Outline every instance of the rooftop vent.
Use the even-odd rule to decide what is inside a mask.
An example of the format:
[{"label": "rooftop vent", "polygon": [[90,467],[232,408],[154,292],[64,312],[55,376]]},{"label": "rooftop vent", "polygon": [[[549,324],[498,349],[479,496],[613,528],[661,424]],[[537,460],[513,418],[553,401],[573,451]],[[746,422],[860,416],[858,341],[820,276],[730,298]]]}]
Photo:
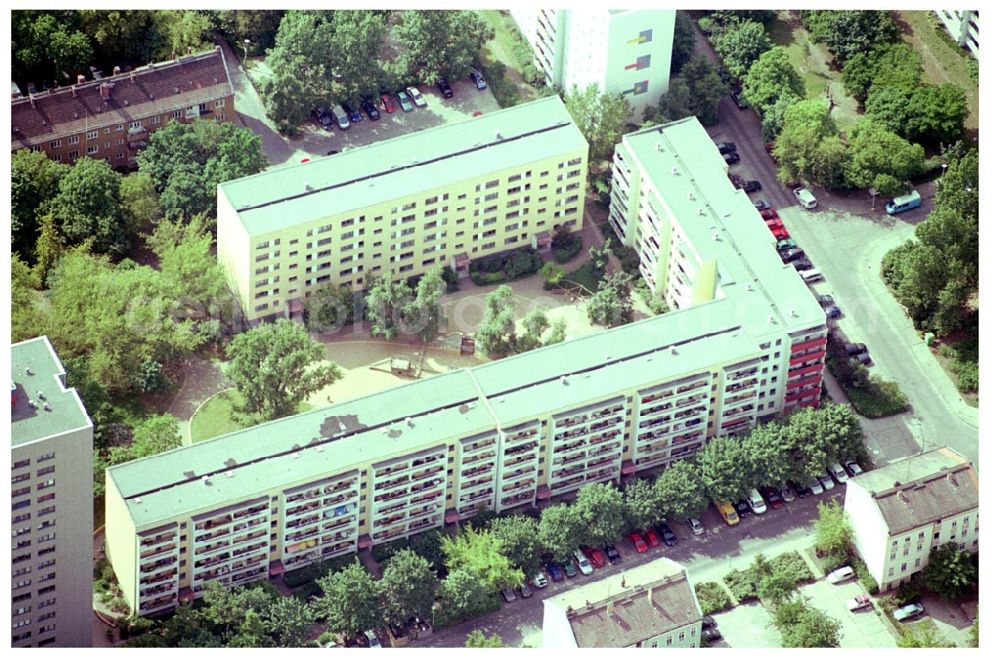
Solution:
[{"label": "rooftop vent", "polygon": [[747,292],[751,292],[753,291],[753,287],[752,283],[748,283],[750,282],[746,283],[745,288]]},{"label": "rooftop vent", "polygon": [[44,394],[42,391],[38,391],[37,394],[38,401],[39,400],[44,400],[45,398]]},{"label": "rooftop vent", "polygon": [[693,201],[695,197],[693,191],[689,191],[688,194],[688,200],[692,200]]},{"label": "rooftop vent", "polygon": [[413,420],[409,415],[405,419],[405,424],[411,428],[415,427]]},{"label": "rooftop vent", "polygon": [[142,499],[141,497],[138,497],[134,499],[137,504],[141,504],[142,503]]},{"label": "rooftop vent", "polygon": [[29,400],[28,403],[30,407],[30,408],[34,409],[36,408],[36,404],[35,401],[31,400]]},{"label": "rooftop vent", "polygon": [[705,209],[699,207],[697,210],[697,214],[700,216],[704,216],[705,214]]},{"label": "rooftop vent", "polygon": [[568,376],[564,375],[561,378],[563,385],[569,385],[569,380]]},{"label": "rooftop vent", "polygon": [[79,85],[85,83],[86,79],[85,75],[83,74],[78,74],[77,77],[77,85]]},{"label": "rooftop vent", "polygon": [[314,188],[307,182],[306,183],[305,181],[304,186],[305,191],[313,191]]},{"label": "rooftop vent", "polygon": [[324,452],[324,448],[321,446],[315,448],[315,450],[320,453]]},{"label": "rooftop vent", "polygon": [[789,315],[794,318],[798,316],[797,311],[793,308],[791,308],[789,312]]},{"label": "rooftop vent", "polygon": [[301,454],[297,451],[292,454],[292,457],[297,459],[301,457]]},{"label": "rooftop vent", "polygon": [[679,352],[676,346],[672,345],[669,348],[669,349],[672,355],[677,355],[680,353]]},{"label": "rooftop vent", "polygon": [[381,433],[384,434],[388,434],[389,429],[388,426],[383,426],[380,430]]},{"label": "rooftop vent", "polygon": [[675,166],[673,166],[672,169],[672,174],[675,175],[675,176],[680,175],[680,170]]},{"label": "rooftop vent", "polygon": [[661,142],[657,141],[655,144],[655,149],[659,152],[664,152],[665,150],[664,146]]},{"label": "rooftop vent", "polygon": [[210,485],[210,483],[209,476],[207,475],[203,476],[202,476],[201,480],[206,484],[204,485]]},{"label": "rooftop vent", "polygon": [[[719,233],[716,231],[717,232],[713,232],[713,240],[716,241],[721,241],[721,237]],[[699,214],[701,214],[703,210],[699,209]]]},{"label": "rooftop vent", "polygon": [[497,130],[495,136],[498,141],[503,139],[503,136],[501,132]]},{"label": "rooftop vent", "polygon": [[30,366],[26,366],[24,370],[25,374],[29,376],[33,375],[33,371],[31,370]]},{"label": "rooftop vent", "polygon": [[51,406],[48,402],[44,402],[43,405],[43,409],[46,411],[52,411],[52,407]]},{"label": "rooftop vent", "polygon": [[768,322],[771,324],[776,324],[777,322],[774,316],[772,315],[768,315]]},{"label": "rooftop vent", "polygon": [[225,472],[225,476],[228,478],[232,478],[234,477],[234,473],[232,470],[228,470]]}]

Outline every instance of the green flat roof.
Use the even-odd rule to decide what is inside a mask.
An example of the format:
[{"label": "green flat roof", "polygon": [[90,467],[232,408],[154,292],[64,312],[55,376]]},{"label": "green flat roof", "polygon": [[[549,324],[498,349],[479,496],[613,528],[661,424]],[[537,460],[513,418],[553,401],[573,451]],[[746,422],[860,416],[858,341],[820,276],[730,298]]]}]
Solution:
[{"label": "green flat roof", "polygon": [[769,333],[826,324],[825,312],[793,266],[783,264],[775,249],[776,241],[748,196],[729,181],[725,162],[711,138],[695,117],[685,119],[624,135],[623,140],[639,160],[645,176],[653,182],[660,197],[669,207],[703,264],[713,258],[718,259],[719,285],[725,298],[732,301],[742,316],[742,321],[754,335],[765,336]]},{"label": "green flat roof", "polygon": [[[65,371],[47,337],[40,337],[11,345],[11,376],[16,403],[11,408],[11,443],[14,447],[82,428],[91,426],[91,422],[75,390],[65,388],[63,381]],[[29,401],[35,402],[35,407],[30,406]],[[44,407],[45,403],[50,407],[47,411]]]},{"label": "green flat roof", "polygon": [[426,191],[559,155],[588,149],[588,145],[558,96],[554,95],[485,115],[414,132],[301,164],[291,165],[220,184],[219,189],[236,210],[243,225],[251,237],[273,233],[302,223],[326,218]]}]

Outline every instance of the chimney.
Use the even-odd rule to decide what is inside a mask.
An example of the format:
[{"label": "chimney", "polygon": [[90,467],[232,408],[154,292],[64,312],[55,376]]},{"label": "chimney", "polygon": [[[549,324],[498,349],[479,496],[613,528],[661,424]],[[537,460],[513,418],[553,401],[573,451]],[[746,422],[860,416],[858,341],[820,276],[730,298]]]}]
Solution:
[{"label": "chimney", "polygon": [[83,74],[78,74],[77,77],[77,85],[79,85],[85,83],[86,79],[85,75]]},{"label": "chimney", "polygon": [[135,81],[135,70],[133,69],[129,72],[130,80],[133,84]]},{"label": "chimney", "polygon": [[41,401],[45,399],[44,393],[42,391],[38,391],[37,394],[37,399]]},{"label": "chimney", "polygon": [[907,504],[909,504],[910,501],[906,496],[902,490],[898,490],[896,494],[899,499],[903,502]]},{"label": "chimney", "polygon": [[951,472],[949,471],[947,474],[947,480],[953,485],[957,487],[958,485],[957,477]]},{"label": "chimney", "polygon": [[121,67],[117,65],[113,67],[113,75],[119,75],[121,72]]},{"label": "chimney", "polygon": [[606,607],[606,609],[607,617],[611,617],[613,610],[614,606],[614,602],[609,602]]},{"label": "chimney", "polygon": [[111,96],[111,84],[102,83],[100,86],[100,92],[102,99],[106,101],[110,100]]}]

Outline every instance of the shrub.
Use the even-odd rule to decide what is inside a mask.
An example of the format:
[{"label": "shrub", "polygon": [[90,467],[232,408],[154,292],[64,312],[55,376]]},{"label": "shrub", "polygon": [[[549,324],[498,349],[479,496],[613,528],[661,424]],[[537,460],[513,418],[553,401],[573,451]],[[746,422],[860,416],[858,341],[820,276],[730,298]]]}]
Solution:
[{"label": "shrub", "polygon": [[963,361],[954,361],[953,368],[957,376],[959,390],[965,393],[974,393],[978,392],[978,364],[973,362]]},{"label": "shrub", "polygon": [[396,552],[405,548],[405,540],[396,540],[378,544],[372,547],[371,553],[376,562],[380,563],[387,560]]},{"label": "shrub", "polygon": [[507,108],[517,105],[523,101],[515,84],[507,78],[505,64],[499,61],[480,65],[479,69],[490,88],[494,97],[501,108]]},{"label": "shrub", "polygon": [[859,582],[868,594],[872,595],[878,593],[878,584],[863,561],[858,557],[853,557],[850,563],[856,574]]},{"label": "shrub", "polygon": [[504,271],[509,279],[514,279],[537,272],[543,263],[541,258],[536,251],[532,250],[523,250],[517,251],[508,257],[504,264]]},{"label": "shrub", "polygon": [[900,585],[896,590],[894,595],[898,603],[898,606],[904,606],[919,601],[921,596],[919,587],[913,582],[909,582]]},{"label": "shrub", "polygon": [[638,254],[634,248],[619,245],[612,248],[615,255],[620,261],[623,271],[636,278],[640,277],[639,267],[640,265],[640,259]]},{"label": "shrub", "polygon": [[732,602],[722,586],[716,582],[708,582],[695,584],[695,592],[702,610],[703,614],[709,614],[726,610],[732,607]]},{"label": "shrub", "polygon": [[485,285],[501,283],[507,280],[506,276],[501,272],[483,273],[472,271],[469,276],[475,285]]},{"label": "shrub", "polygon": [[753,572],[749,570],[734,570],[725,576],[723,580],[730,589],[737,600],[741,603],[759,598],[757,593],[755,576]]},{"label": "shrub", "polygon": [[810,582],[815,579],[808,565],[801,555],[797,552],[791,551],[779,555],[770,560],[770,564],[773,572],[775,573],[788,571],[787,572],[791,573],[796,583]]},{"label": "shrub", "polygon": [[458,275],[449,265],[443,268],[442,277],[446,284],[446,289],[447,293],[453,293],[459,289],[459,284],[460,280]]},{"label": "shrub", "polygon": [[339,571],[358,560],[355,554],[349,554],[339,557],[314,563],[305,567],[287,572],[283,575],[283,582],[290,588],[300,588],[295,591],[296,596],[306,599],[312,596],[317,596],[322,593],[316,580],[330,573]]},{"label": "shrub", "polygon": [[552,241],[552,247],[555,260],[559,263],[565,263],[577,255],[582,247],[582,240],[576,235],[569,231],[565,227],[561,227],[554,235]]}]

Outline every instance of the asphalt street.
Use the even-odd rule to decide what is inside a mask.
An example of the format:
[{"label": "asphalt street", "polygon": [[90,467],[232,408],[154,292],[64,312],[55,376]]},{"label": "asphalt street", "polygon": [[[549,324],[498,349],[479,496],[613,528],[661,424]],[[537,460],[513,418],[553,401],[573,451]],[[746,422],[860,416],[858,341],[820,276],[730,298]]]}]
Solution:
[{"label": "asphalt street", "polygon": [[533,597],[503,604],[500,610],[468,622],[438,630],[428,639],[410,643],[410,647],[462,647],[469,632],[478,629],[489,635],[494,633],[499,634],[507,646],[540,647],[543,615],[543,600],[592,581],[618,575],[620,571],[662,557],[668,557],[686,566],[692,582],[719,580],[733,568],[746,568],[759,553],[769,556],[810,547],[814,537],[810,523],[817,517],[816,504],[821,500],[843,502],[845,486],[838,484],[834,489],[819,496],[800,498],[777,509],[769,508],[766,513],[745,518],[735,527],[726,526],[712,507],[700,516],[707,532],[701,537],[694,536],[684,523],[671,521],[671,526],[680,543],[673,547],[659,546],[639,555],[629,541],[616,544],[624,562],[597,569],[592,576],[579,575],[559,583],[550,582],[544,590],[534,590]]}]

